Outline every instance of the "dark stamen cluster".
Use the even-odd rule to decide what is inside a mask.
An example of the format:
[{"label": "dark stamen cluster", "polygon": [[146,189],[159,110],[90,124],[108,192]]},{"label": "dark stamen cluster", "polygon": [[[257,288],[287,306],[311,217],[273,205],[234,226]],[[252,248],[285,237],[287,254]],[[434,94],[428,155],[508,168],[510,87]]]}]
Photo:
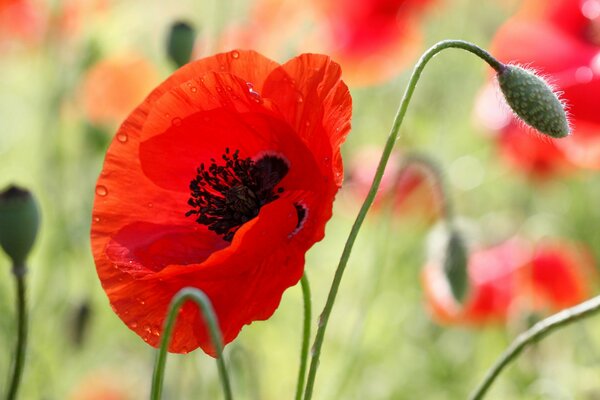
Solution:
[{"label": "dark stamen cluster", "polygon": [[211,230],[220,235],[227,241],[231,241],[234,235],[241,225],[257,216],[262,206],[277,199],[284,189],[280,187],[276,189],[277,184],[284,178],[290,168],[283,158],[273,155],[266,155],[255,161],[250,158],[239,159],[239,149],[232,153],[226,148],[219,166],[215,159],[211,159],[211,164],[207,168],[203,162],[197,170],[197,175],[190,183],[191,196],[187,203],[194,209],[187,212],[186,216],[196,215],[196,222],[207,226]]}]

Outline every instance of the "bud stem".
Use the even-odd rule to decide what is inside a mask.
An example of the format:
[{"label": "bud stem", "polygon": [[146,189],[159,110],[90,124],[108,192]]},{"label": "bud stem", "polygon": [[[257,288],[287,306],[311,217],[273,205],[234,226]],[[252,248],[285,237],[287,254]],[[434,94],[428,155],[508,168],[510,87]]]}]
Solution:
[{"label": "bud stem", "polygon": [[474,400],[478,400],[482,399],[497,377],[508,364],[518,357],[523,350],[530,345],[540,340],[547,335],[560,328],[582,319],[589,317],[600,311],[600,296],[598,296],[557,313],[537,323],[531,328],[518,336],[509,347],[489,370],[481,383],[471,395],[469,399]]},{"label": "bud stem", "polygon": [[24,362],[27,343],[27,314],[25,294],[26,294],[25,277],[26,267],[23,265],[13,265],[13,273],[16,283],[17,320],[17,338],[15,350],[15,355],[12,374],[6,399],[13,400],[17,398],[17,394],[21,379],[24,367]]},{"label": "bud stem", "polygon": [[370,189],[351,229],[338,264],[320,320],[313,347],[309,372],[304,396],[304,400],[311,400],[324,336],[342,278],[355,241],[367,213],[373,202],[395,143],[398,137],[399,131],[413,94],[424,67],[436,54],[448,48],[458,48],[471,52],[489,64],[495,71],[500,72],[504,70],[505,66],[486,51],[471,43],[460,40],[444,40],[429,48],[421,57],[414,68],[408,84],[406,88],[387,140]]}]

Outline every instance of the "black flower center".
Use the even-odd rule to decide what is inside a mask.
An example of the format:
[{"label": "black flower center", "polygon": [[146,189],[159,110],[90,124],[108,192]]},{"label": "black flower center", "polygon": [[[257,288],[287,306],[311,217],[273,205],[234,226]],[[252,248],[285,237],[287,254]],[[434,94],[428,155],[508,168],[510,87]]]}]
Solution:
[{"label": "black flower center", "polygon": [[222,236],[224,240],[231,241],[234,235],[241,225],[257,216],[261,207],[277,199],[284,189],[276,187],[289,171],[289,167],[286,160],[276,155],[265,155],[255,161],[250,158],[239,159],[239,149],[232,153],[226,148],[219,166],[215,159],[211,159],[211,164],[206,167],[203,162],[198,169],[196,177],[191,181],[189,186],[191,194],[187,204],[193,208],[185,216],[196,215],[196,222],[208,226],[208,229]]}]

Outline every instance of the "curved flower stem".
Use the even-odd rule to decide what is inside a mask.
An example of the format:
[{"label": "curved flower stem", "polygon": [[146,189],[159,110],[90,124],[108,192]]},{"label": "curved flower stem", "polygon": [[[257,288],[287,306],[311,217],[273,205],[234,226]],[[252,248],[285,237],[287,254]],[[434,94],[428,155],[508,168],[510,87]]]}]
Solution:
[{"label": "curved flower stem", "polygon": [[496,378],[509,363],[518,357],[523,350],[530,345],[540,340],[545,336],[562,327],[568,325],[581,319],[587,318],[600,311],[600,295],[589,300],[555,314],[537,323],[531,328],[517,337],[510,346],[487,372],[483,380],[468,399],[477,400],[482,399]]},{"label": "curved flower stem", "polygon": [[222,338],[215,313],[209,298],[199,289],[187,287],[179,291],[172,299],[169,308],[162,336],[159,350],[156,358],[152,381],[151,395],[150,396],[151,400],[159,400],[161,396],[167,353],[167,349],[177,315],[180,308],[187,300],[193,300],[200,308],[203,314],[217,355],[216,359],[220,378],[226,400],[233,400],[228,374],[223,359],[223,347]]},{"label": "curved flower stem", "polygon": [[24,367],[24,361],[27,343],[27,313],[25,295],[26,291],[25,282],[26,267],[23,265],[15,265],[13,268],[13,274],[16,280],[17,320],[17,340],[15,350],[15,356],[12,375],[9,386],[6,399],[11,400],[16,399]]},{"label": "curved flower stem", "polygon": [[300,357],[300,361],[295,400],[301,400],[304,387],[308,357],[309,345],[311,330],[311,320],[312,316],[311,303],[311,295],[309,281],[305,272],[300,280],[301,284],[304,308],[303,329],[303,333]]},{"label": "curved flower stem", "polygon": [[403,120],[417,83],[426,64],[439,52],[448,48],[458,48],[471,52],[485,61],[498,72],[504,69],[504,65],[497,60],[486,51],[471,43],[459,40],[446,40],[437,43],[426,51],[421,57],[414,68],[407,87],[405,91],[386,143],[370,189],[352,227],[339,261],[324,309],[320,316],[318,328],[313,347],[310,368],[305,391],[304,400],[311,400],[323,341],[328,322],[342,278],[356,238],[368,211],[373,202],[381,181],[384,171],[397,138]]},{"label": "curved flower stem", "polygon": [[440,199],[439,210],[441,214],[441,218],[446,221],[451,222],[454,220],[454,209],[452,200],[450,196],[444,173],[436,161],[432,158],[425,154],[415,153],[407,153],[404,158],[403,163],[399,171],[392,194],[398,192],[397,188],[401,181],[404,173],[406,173],[409,168],[413,166],[421,167],[428,174],[433,190],[437,191],[438,196]]}]

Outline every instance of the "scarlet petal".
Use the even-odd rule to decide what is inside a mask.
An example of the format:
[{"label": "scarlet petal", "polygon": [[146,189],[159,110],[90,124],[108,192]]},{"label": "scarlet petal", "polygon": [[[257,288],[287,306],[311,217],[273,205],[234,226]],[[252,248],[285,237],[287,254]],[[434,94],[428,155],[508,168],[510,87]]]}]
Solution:
[{"label": "scarlet petal", "polygon": [[[268,97],[266,86],[274,71],[283,71],[278,65],[255,52],[233,51],[191,63],[179,70],[156,89],[124,122],[109,149],[97,184],[91,238],[98,274],[115,312],[135,332],[154,347],[158,345],[168,305],[174,295],[184,287],[195,287],[205,291],[215,308],[225,343],[232,341],[244,325],[272,316],[285,289],[297,283],[303,273],[305,252],[323,236],[325,224],[331,215],[332,203],[341,180],[341,164],[323,161],[339,158],[339,147],[349,128],[350,97],[333,62],[326,62],[327,67],[314,77],[310,75],[294,79],[311,79],[310,85],[297,80],[298,88],[314,103],[302,112],[311,118],[312,127],[300,131],[288,116],[295,115],[289,104],[279,104],[277,96]],[[269,201],[260,204],[255,217],[240,221],[230,242],[186,214],[189,210],[190,184],[201,163],[218,163],[225,151],[238,151],[240,157],[256,160],[265,155],[274,155],[285,161],[289,169],[278,184],[280,188]],[[203,319],[195,305],[190,303],[178,315],[170,351],[187,352],[199,347],[214,356],[214,350]],[[309,55],[299,57],[311,67],[328,58],[323,56]],[[277,89],[270,80],[271,91]]]}]

